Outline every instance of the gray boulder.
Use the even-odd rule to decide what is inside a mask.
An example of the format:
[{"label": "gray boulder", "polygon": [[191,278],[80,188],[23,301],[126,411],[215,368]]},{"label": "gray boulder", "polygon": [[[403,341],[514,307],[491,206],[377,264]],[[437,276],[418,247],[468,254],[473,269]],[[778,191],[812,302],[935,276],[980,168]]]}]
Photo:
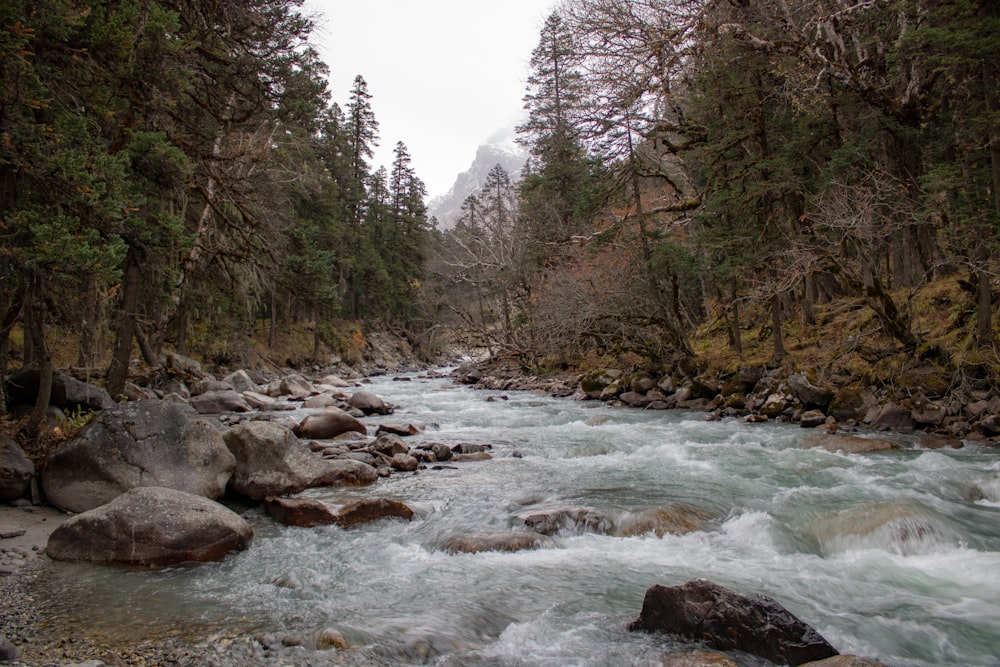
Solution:
[{"label": "gray boulder", "polygon": [[0,435],[0,502],[9,502],[22,497],[35,473],[34,465],[27,457],[19,445],[12,439],[6,436]]},{"label": "gray boulder", "polygon": [[74,438],[64,443],[51,454],[41,478],[43,490],[50,503],[66,511],[84,512],[109,502],[130,489],[149,486],[167,487],[215,499],[223,494],[236,463],[235,459],[226,446],[218,428],[197,415],[189,406],[159,400],[144,400],[119,405],[103,412]]},{"label": "gray boulder", "polygon": [[660,631],[704,642],[711,647],[720,650],[738,650],[758,656],[775,663],[796,666],[838,655],[837,651],[814,629],[797,618],[772,599],[761,595],[744,596],[705,579],[697,579],[675,587],[655,585],[646,591],[640,616],[628,626],[631,631]]},{"label": "gray boulder", "polygon": [[240,393],[248,391],[255,392],[259,390],[259,386],[245,370],[237,370],[224,378],[223,382],[227,383],[231,388]]},{"label": "gray boulder", "polygon": [[378,473],[374,467],[363,462],[349,459],[324,460],[324,470],[322,476],[314,482],[314,486],[364,486],[374,483],[378,477]]},{"label": "gray boulder", "polygon": [[288,429],[273,422],[253,421],[238,426],[226,432],[224,436],[225,443],[236,459],[236,466],[229,483],[231,489],[242,495],[255,500],[262,500],[270,496],[277,496],[297,493],[311,486],[326,473],[327,467],[322,459],[318,457]]},{"label": "gray boulder", "polygon": [[807,407],[824,409],[828,406],[834,395],[832,391],[828,389],[817,385],[810,381],[808,377],[803,373],[794,373],[788,377],[787,383],[790,390],[797,400]]},{"label": "gray boulder", "polygon": [[281,378],[279,385],[279,395],[286,396],[300,400],[310,396],[313,392],[313,387],[311,383],[301,375],[295,374]]},{"label": "gray boulder", "polygon": [[364,424],[344,411],[334,407],[327,407],[321,411],[308,415],[295,427],[294,432],[298,437],[308,439],[332,439],[344,433],[355,432],[366,435],[368,430]]},{"label": "gray boulder", "polygon": [[231,389],[211,390],[189,398],[189,403],[199,414],[220,414],[230,412],[249,412],[254,409],[241,394]]},{"label": "gray boulder", "polygon": [[[55,369],[53,373],[51,393],[49,403],[61,409],[73,411],[79,410],[90,411],[97,411],[109,408],[116,404],[108,392],[102,388],[82,381]],[[8,400],[14,403],[34,404],[38,393],[40,380],[38,362],[23,367],[7,377],[5,383]]]},{"label": "gray boulder", "polygon": [[246,521],[226,507],[200,496],[161,487],[142,487],[121,495],[107,504],[66,520],[49,537],[46,552],[52,559],[153,567],[222,560],[229,552],[247,549],[253,539],[253,530]]}]

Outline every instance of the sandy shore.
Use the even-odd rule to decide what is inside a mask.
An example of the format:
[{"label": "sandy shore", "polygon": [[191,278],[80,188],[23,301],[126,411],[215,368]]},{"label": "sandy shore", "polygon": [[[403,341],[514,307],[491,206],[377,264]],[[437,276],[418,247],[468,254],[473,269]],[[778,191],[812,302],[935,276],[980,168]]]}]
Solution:
[{"label": "sandy shore", "polygon": [[11,576],[34,561],[48,558],[44,554],[49,535],[70,515],[52,507],[43,505],[18,507],[7,505],[0,505],[0,576]]}]

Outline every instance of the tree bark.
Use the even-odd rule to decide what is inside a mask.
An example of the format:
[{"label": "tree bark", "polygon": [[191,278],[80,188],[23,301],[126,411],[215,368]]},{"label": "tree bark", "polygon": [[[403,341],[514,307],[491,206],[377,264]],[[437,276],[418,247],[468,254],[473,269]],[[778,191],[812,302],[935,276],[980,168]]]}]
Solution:
[{"label": "tree bark", "polygon": [[140,250],[135,246],[130,246],[125,261],[126,265],[123,280],[123,290],[115,343],[111,361],[107,374],[107,390],[113,396],[121,394],[127,381],[133,343],[136,327],[136,311],[138,306],[141,274],[140,269]]},{"label": "tree bark", "polygon": [[774,362],[780,362],[788,355],[783,343],[781,308],[781,301],[780,296],[776,295],[771,298],[771,310]]},{"label": "tree bark", "polygon": [[25,298],[24,317],[26,328],[25,342],[31,341],[31,345],[39,364],[39,386],[35,404],[26,426],[27,436],[36,440],[42,432],[51,397],[53,374],[53,368],[49,350],[45,340],[44,325],[44,300],[41,294],[40,277],[34,274],[28,278],[28,286]]}]

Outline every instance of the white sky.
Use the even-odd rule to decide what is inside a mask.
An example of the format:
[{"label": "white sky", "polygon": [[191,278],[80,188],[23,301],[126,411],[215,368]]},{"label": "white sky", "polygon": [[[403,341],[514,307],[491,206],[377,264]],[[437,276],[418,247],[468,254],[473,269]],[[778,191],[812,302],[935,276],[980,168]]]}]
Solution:
[{"label": "white sky", "polygon": [[407,146],[416,175],[425,182],[430,197],[446,193],[458,174],[469,168],[478,146],[497,130],[520,120],[531,52],[537,43],[540,29],[556,0],[306,0],[304,11],[316,14],[317,27],[311,40],[330,69],[330,88],[334,101],[345,107],[356,74],[365,78],[381,136],[374,163],[391,169],[392,151],[399,140]]}]

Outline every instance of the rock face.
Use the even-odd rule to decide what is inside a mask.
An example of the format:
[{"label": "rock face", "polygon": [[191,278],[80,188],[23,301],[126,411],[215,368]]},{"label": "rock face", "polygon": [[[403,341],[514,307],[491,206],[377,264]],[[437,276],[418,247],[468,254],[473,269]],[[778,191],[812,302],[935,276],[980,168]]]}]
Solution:
[{"label": "rock face", "polygon": [[313,485],[326,472],[327,464],[315,455],[286,428],[272,422],[248,422],[225,432],[224,442],[236,459],[236,466],[229,484],[232,489],[239,494],[255,500],[262,500],[268,497],[297,493]]},{"label": "rock face", "polygon": [[166,487],[210,498],[218,498],[223,494],[236,463],[217,428],[196,415],[190,407],[165,401],[145,400],[119,405],[104,411],[75,438],[63,444],[50,456],[42,477],[42,488],[50,503],[61,509],[74,512],[84,512],[108,502],[130,489],[151,486]]},{"label": "rock face", "polygon": [[661,631],[701,641],[719,650],[738,650],[764,658],[778,664],[797,665],[838,655],[837,651],[820,635],[773,600],[761,595],[743,596],[705,579],[697,579],[676,587],[654,586],[647,590],[640,616],[628,626],[630,630]]},{"label": "rock face", "polygon": [[148,567],[155,567],[221,560],[227,553],[246,549],[252,541],[253,532],[248,523],[235,513],[219,504],[200,496],[161,487],[142,487],[125,493],[107,504],[66,520],[49,537],[46,553],[56,560],[82,561]]},{"label": "rock face", "polygon": [[6,436],[0,436],[0,502],[7,502],[18,499],[23,495],[35,473],[34,465],[26,456],[20,446],[13,440]]},{"label": "rock face", "polygon": [[356,432],[366,436],[367,430],[364,424],[344,411],[333,407],[328,407],[320,412],[314,413],[307,416],[295,427],[294,432],[298,437],[308,439],[331,439],[348,432]]}]

